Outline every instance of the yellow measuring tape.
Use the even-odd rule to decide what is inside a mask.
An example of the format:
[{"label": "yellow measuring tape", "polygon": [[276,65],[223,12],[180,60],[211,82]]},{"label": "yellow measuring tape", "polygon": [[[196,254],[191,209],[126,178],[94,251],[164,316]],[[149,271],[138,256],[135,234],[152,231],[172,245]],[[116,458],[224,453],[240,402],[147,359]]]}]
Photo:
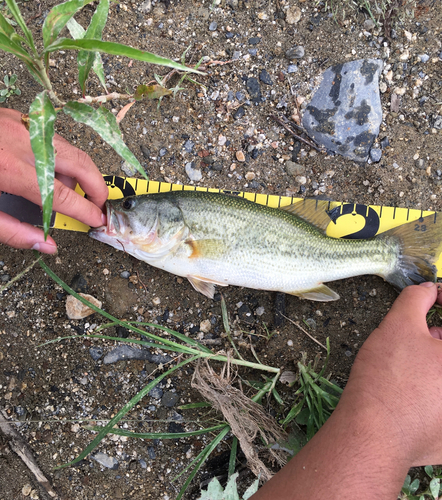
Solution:
[{"label": "yellow measuring tape", "polygon": [[[347,203],[331,201],[328,208],[332,222],[327,229],[327,235],[336,238],[368,238],[405,223],[415,221],[415,229],[419,231],[425,230],[419,219],[428,215],[434,214],[434,220],[442,215],[436,212],[413,209]],[[166,183],[164,182],[148,181],[144,179],[126,178],[115,176],[103,176],[109,189],[109,199],[118,199],[126,196],[187,190],[231,194],[242,197],[250,201],[275,208],[286,206],[301,200],[301,198],[253,193]],[[54,222],[53,228],[83,232],[87,232],[89,227],[67,216],[57,213]],[[442,277],[442,255],[437,263],[438,277]],[[85,195],[78,185],[76,191],[80,194]]]}]

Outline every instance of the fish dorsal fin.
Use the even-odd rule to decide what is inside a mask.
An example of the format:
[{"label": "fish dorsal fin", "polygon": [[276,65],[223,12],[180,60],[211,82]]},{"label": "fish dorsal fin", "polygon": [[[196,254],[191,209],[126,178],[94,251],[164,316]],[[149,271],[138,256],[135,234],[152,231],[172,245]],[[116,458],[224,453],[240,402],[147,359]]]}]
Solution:
[{"label": "fish dorsal fin", "polygon": [[201,293],[211,299],[213,299],[215,292],[215,285],[223,286],[227,286],[227,284],[212,280],[208,278],[197,276],[187,276],[187,278],[195,290]]},{"label": "fish dorsal fin", "polygon": [[338,294],[325,285],[321,284],[316,288],[304,291],[297,292],[293,292],[292,295],[295,295],[301,298],[316,301],[326,302],[338,300],[340,297]]},{"label": "fish dorsal fin", "polygon": [[325,234],[327,227],[332,220],[328,214],[328,210],[330,209],[330,202],[325,200],[305,199],[287,206],[281,207],[281,209],[295,215],[318,228]]}]

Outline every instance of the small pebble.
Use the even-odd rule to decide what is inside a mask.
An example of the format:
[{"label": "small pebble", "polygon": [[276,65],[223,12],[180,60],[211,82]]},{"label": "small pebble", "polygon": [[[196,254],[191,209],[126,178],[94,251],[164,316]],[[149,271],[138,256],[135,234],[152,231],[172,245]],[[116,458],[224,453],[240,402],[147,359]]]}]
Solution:
[{"label": "small pebble", "polygon": [[287,67],[287,72],[290,74],[295,73],[299,70],[298,69],[297,65],[292,64]]},{"label": "small pebble", "polygon": [[292,345],[293,347],[293,341],[292,340],[288,340],[287,343],[287,345],[291,347]]},{"label": "small pebble", "polygon": [[423,55],[419,55],[419,58],[422,63],[426,63],[429,60],[430,56],[426,54],[421,54]]},{"label": "small pebble", "polygon": [[89,349],[89,353],[93,360],[96,361],[102,357],[103,353],[103,349],[98,347],[93,347]]},{"label": "small pebble", "polygon": [[94,455],[90,455],[92,456],[90,457],[99,463],[103,466],[110,469],[114,470],[118,469],[119,465],[119,462],[114,457],[110,457],[104,453],[102,452],[98,452]]},{"label": "small pebble", "polygon": [[233,117],[236,121],[237,120],[241,118],[245,115],[245,110],[243,106],[242,106],[237,109],[238,110],[234,113]]},{"label": "small pebble", "polygon": [[148,394],[151,397],[155,399],[161,399],[163,395],[163,390],[157,385],[151,389]]},{"label": "small pebble", "polygon": [[379,147],[372,147],[369,154],[372,162],[376,163],[380,161],[382,156],[382,149]]},{"label": "small pebble", "polygon": [[[69,319],[82,319],[94,313],[95,311],[81,302],[77,299],[71,295],[68,295],[66,302],[66,313]],[[100,309],[102,306],[102,302],[90,295],[81,293],[79,295],[87,300]]]},{"label": "small pebble", "polygon": [[247,181],[251,181],[255,179],[255,175],[256,176],[254,172],[247,172],[245,175],[245,177]]},{"label": "small pebble", "polygon": [[304,47],[302,46],[295,46],[295,47],[288,49],[285,54],[287,58],[291,60],[295,59],[299,59],[303,57],[304,57],[305,51]]},{"label": "small pebble", "polygon": [[200,324],[200,328],[199,326],[200,331],[204,333],[208,333],[211,329],[211,325],[212,327],[210,320],[206,319],[207,320],[203,320]]},{"label": "small pebble", "polygon": [[178,394],[174,392],[168,391],[163,394],[163,395],[161,399],[161,404],[166,407],[171,408],[178,402],[179,398]]},{"label": "small pebble", "polygon": [[249,45],[256,45],[260,43],[261,42],[261,38],[259,37],[253,37],[248,40]]},{"label": "small pebble", "polygon": [[292,6],[287,9],[286,14],[286,22],[291,25],[294,24],[298,23],[301,18],[302,14],[302,13],[301,9],[297,6]]},{"label": "small pebble", "polygon": [[273,85],[273,82],[268,72],[264,69],[260,72],[259,76],[259,80],[263,83],[267,85]]},{"label": "small pebble", "polygon": [[218,26],[216,21],[212,21],[209,26],[209,30],[211,31],[215,31],[217,29],[217,25]]},{"label": "small pebble", "polygon": [[186,163],[185,168],[186,173],[191,181],[198,182],[202,179],[202,175],[201,170],[193,168],[193,162],[190,162]]},{"label": "small pebble", "polygon": [[253,49],[249,49],[248,52],[250,55],[251,56],[255,57],[257,54],[257,49],[255,48]]},{"label": "small pebble", "polygon": [[23,496],[29,496],[32,490],[32,488],[30,484],[27,484],[23,486],[22,491]]},{"label": "small pebble", "polygon": [[236,159],[240,162],[244,162],[245,160],[245,156],[243,152],[241,151],[237,151],[235,157],[236,155]]},{"label": "small pebble", "polygon": [[187,140],[184,144],[184,146],[183,146],[186,152],[191,153],[194,147],[194,143],[190,140]]},{"label": "small pebble", "polygon": [[124,271],[120,273],[120,277],[124,279],[129,279],[130,275],[130,272],[128,271]]}]

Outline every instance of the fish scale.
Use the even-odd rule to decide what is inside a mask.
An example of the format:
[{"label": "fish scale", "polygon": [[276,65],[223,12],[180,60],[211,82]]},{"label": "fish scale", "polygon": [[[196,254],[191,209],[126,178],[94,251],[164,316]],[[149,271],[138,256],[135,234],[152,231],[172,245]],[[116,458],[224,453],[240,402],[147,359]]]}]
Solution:
[{"label": "fish scale", "polygon": [[181,191],[128,197],[122,200],[107,201],[108,225],[90,231],[91,237],[123,250],[153,266],[187,278],[196,289],[212,298],[215,285],[236,285],[250,288],[285,292],[305,298],[324,301],[335,300],[340,296],[322,283],[365,274],[375,274],[383,277],[397,288],[435,278],[435,263],[441,251],[442,223],[427,224],[429,229],[427,233],[414,232],[412,222],[367,240],[355,240],[337,239],[326,236],[325,229],[331,221],[326,212],[327,203],[308,199],[280,210],[256,204],[243,198],[215,193],[196,191]]}]

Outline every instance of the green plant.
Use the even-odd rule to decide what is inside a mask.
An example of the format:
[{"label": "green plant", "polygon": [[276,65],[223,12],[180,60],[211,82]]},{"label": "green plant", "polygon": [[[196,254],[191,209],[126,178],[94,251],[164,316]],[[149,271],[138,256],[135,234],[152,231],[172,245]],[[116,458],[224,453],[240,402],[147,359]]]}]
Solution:
[{"label": "green plant", "polygon": [[[400,498],[404,500],[439,500],[439,495],[442,491],[442,487],[440,483],[442,476],[442,470],[440,467],[434,468],[430,465],[423,468],[429,479],[428,486],[422,490],[419,479],[415,478],[412,482],[410,475],[407,475],[403,486],[401,492]],[[420,487],[422,491],[420,493],[416,494]]]},{"label": "green plant", "polygon": [[281,422],[283,426],[287,426],[293,419],[299,425],[306,426],[306,436],[309,441],[326,421],[336,407],[343,390],[323,376],[330,354],[330,349],[329,338],[326,339],[327,355],[324,364],[320,372],[316,373],[319,357],[317,356],[313,364],[310,361],[307,365],[305,352],[302,356],[301,361],[297,363],[299,372],[298,379],[300,386],[295,394],[298,398],[297,402],[292,408],[285,419]]},{"label": "green plant", "polygon": [[[94,0],[69,0],[54,7],[45,18],[42,29],[43,47],[39,49],[25,21],[15,0],[5,0],[10,15],[14,21],[7,19],[0,11],[0,49],[14,55],[23,62],[32,76],[45,89],[35,97],[29,112],[29,127],[43,209],[43,227],[46,238],[48,233],[52,209],[55,161],[55,153],[53,145],[54,125],[58,113],[63,112],[78,122],[90,126],[127,162],[145,177],[145,172],[132,152],[128,149],[123,140],[116,119],[112,113],[101,105],[110,99],[141,99],[145,93],[135,95],[125,95],[113,94],[94,97],[86,96],[86,83],[92,69],[96,72],[102,85],[104,85],[104,73],[99,54],[104,52],[111,55],[122,56],[154,64],[166,66],[185,72],[201,72],[157,55],[117,43],[102,41],[102,33],[106,23],[110,6],[110,0],[100,0],[93,15],[86,31],[73,20],[73,16]],[[58,96],[53,88],[50,77],[49,58],[52,53],[62,50],[78,50],[77,60],[79,84],[83,94],[81,99],[65,102]],[[60,35],[67,24],[74,39],[65,38]],[[22,34],[17,33],[14,23],[20,28]],[[91,104],[99,104],[99,108],[94,108]]]},{"label": "green plant", "polygon": [[[67,292],[110,321],[95,329],[97,333],[107,328],[119,325],[145,338],[141,340],[129,338],[117,338],[104,335],[93,334],[85,336],[89,339],[101,339],[117,341],[135,344],[151,348],[156,348],[176,353],[176,357],[172,361],[174,365],[167,369],[150,382],[119,410],[113,418],[104,426],[84,427],[98,433],[89,444],[74,460],[56,468],[66,467],[76,463],[83,459],[95,449],[107,434],[115,434],[134,438],[147,439],[175,439],[205,434],[217,433],[199,454],[174,480],[191,470],[178,495],[176,500],[180,500],[191,482],[211,453],[231,431],[230,425],[225,422],[194,431],[179,433],[140,433],[116,427],[141,399],[147,395],[159,382],[184,366],[202,359],[213,361],[220,361],[228,365],[242,366],[273,374],[250,400],[258,402],[267,394],[271,392],[280,374],[280,369],[259,363],[255,363],[229,356],[214,353],[204,345],[180,333],[160,325],[150,323],[130,322],[122,321],[95,306],[79,295],[66,284],[41,260],[37,260],[45,272],[59,285]],[[231,451],[229,465],[229,477],[234,473],[238,442],[234,436]],[[46,343],[48,344],[72,338],[81,338],[81,336],[69,336],[55,339]],[[144,328],[163,331],[164,336],[159,336]],[[201,407],[207,403],[193,405],[186,405],[186,408]],[[175,341],[167,337],[175,337]],[[38,258],[38,252],[34,253]]]},{"label": "green plant", "polygon": [[17,75],[14,74],[10,76],[5,75],[4,79],[4,83],[6,88],[0,90],[0,103],[3,103],[7,101],[7,99],[13,95],[21,95],[21,91],[19,87],[15,84],[17,80]]},{"label": "green plant", "polygon": [[[224,490],[219,482],[216,478],[211,480],[206,491],[203,491],[198,500],[240,500],[236,480],[238,475],[237,473],[229,477],[230,478]],[[245,492],[241,500],[247,500],[258,490],[259,479],[258,478]]]}]

